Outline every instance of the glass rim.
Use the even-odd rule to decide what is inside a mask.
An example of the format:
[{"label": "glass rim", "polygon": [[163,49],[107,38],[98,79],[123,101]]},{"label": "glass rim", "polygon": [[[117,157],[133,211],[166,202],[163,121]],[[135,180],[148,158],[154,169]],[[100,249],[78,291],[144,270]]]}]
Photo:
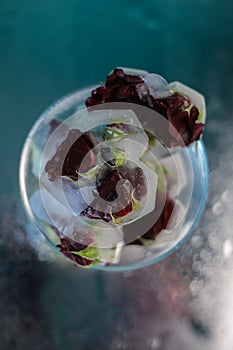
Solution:
[{"label": "glass rim", "polygon": [[[26,180],[26,163],[28,159],[28,155],[32,138],[38,129],[40,125],[44,122],[45,118],[49,118],[49,114],[55,112],[57,107],[66,102],[71,103],[76,100],[80,93],[84,93],[89,91],[96,86],[90,86],[84,89],[80,89],[63,97],[47,108],[34,123],[29,132],[23,145],[19,165],[19,184],[21,197],[28,216],[32,222],[39,230],[42,235],[51,246],[59,252],[59,248],[45,234],[40,226],[39,221],[34,214],[31,208],[27,194],[26,183],[25,178]],[[109,265],[107,266],[99,264],[92,267],[91,269],[106,271],[118,271],[118,272],[135,270],[141,268],[146,267],[160,261],[178,249],[189,237],[197,225],[204,210],[208,192],[209,172],[207,156],[205,146],[203,140],[201,139],[197,141],[198,149],[200,153],[200,161],[202,162],[204,177],[204,184],[203,186],[204,190],[202,194],[198,209],[195,215],[195,217],[190,227],[187,232],[174,246],[170,247],[164,252],[150,260],[130,265]],[[186,215],[187,217],[191,209],[190,205]],[[64,258],[72,263],[72,261],[64,256]]]}]

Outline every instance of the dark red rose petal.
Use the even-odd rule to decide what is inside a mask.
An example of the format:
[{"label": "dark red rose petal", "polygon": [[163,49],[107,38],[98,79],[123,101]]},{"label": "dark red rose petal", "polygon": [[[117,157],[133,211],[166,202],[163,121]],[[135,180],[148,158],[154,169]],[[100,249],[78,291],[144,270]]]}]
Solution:
[{"label": "dark red rose petal", "polygon": [[108,210],[104,209],[106,210],[105,213],[101,207],[101,210],[98,210],[98,205],[95,200],[94,202],[89,205],[82,211],[80,215],[86,217],[90,219],[98,220],[102,220],[106,222],[110,222],[112,219],[111,215],[110,214],[110,207],[108,207]]},{"label": "dark red rose petal", "polygon": [[[91,149],[98,144],[98,142],[94,134],[90,131],[83,134],[80,130],[76,129],[72,129],[68,134],[67,138],[58,146],[55,154],[52,159],[48,161],[45,167],[45,170],[49,177],[49,181],[54,181],[57,177],[61,176],[68,176],[77,181],[78,177],[77,172],[85,172],[92,168],[95,164],[95,159],[93,151]],[[61,170],[61,164],[62,166],[62,173]],[[84,161],[82,160],[86,157]],[[63,164],[60,163],[63,161]]]},{"label": "dark red rose petal", "polygon": [[56,119],[52,119],[50,122],[49,127],[50,127],[49,132],[49,134],[50,136],[61,123],[61,121]]},{"label": "dark red rose petal", "polygon": [[125,83],[125,74],[123,70],[121,69],[114,69],[114,71],[110,74],[107,76],[105,85],[106,87],[110,87],[119,84],[121,84],[123,80]]},{"label": "dark red rose petal", "polygon": [[190,111],[190,120],[195,123],[195,122],[198,118],[199,114],[198,108],[196,106],[192,106],[191,110]]},{"label": "dark red rose petal", "polygon": [[103,199],[107,201],[114,201],[117,197],[116,186],[117,184],[122,178],[119,173],[120,172],[116,169],[112,169],[107,166],[106,166],[101,169],[100,170],[97,175],[97,188],[98,192]]},{"label": "dark red rose petal", "polygon": [[88,266],[92,264],[93,262],[93,260],[88,259],[75,254],[72,254],[68,252],[61,251],[66,257],[75,262],[79,265],[82,266]]},{"label": "dark red rose petal", "polygon": [[[102,168],[97,175],[97,189],[101,197],[106,201],[105,206],[102,202],[102,208],[99,204],[98,197],[89,205],[80,214],[91,219],[102,220],[106,222],[112,221],[112,215],[117,219],[125,216],[132,211],[132,192],[134,193],[134,197],[139,200],[145,195],[147,190],[146,185],[146,181],[144,173],[141,168],[137,167],[132,168],[122,167],[115,169],[111,169],[107,166]],[[120,190],[119,197],[117,203],[117,207],[111,205],[111,201],[117,200],[118,195],[116,191],[116,186],[118,182],[123,179],[127,181],[120,187],[119,192]]]},{"label": "dark red rose petal", "polygon": [[193,142],[199,139],[203,132],[204,126],[204,124],[202,123],[195,123],[195,125],[193,125],[192,132],[192,137],[190,138],[190,142]]},{"label": "dark red rose petal", "polygon": [[147,189],[146,180],[145,175],[143,171],[140,167],[129,168],[122,166],[119,170],[120,174],[122,177],[123,178],[129,180],[132,185],[134,190],[134,196],[137,200],[141,200],[142,197],[146,195]]},{"label": "dark red rose petal", "polygon": [[142,238],[147,239],[154,240],[159,233],[164,229],[166,229],[168,223],[175,205],[174,201],[170,198],[167,195],[166,200],[166,201],[162,212],[158,219],[152,228],[145,233],[142,237]]},{"label": "dark red rose petal", "polygon": [[123,217],[129,214],[132,210],[132,205],[131,201],[128,205],[122,205],[123,208],[120,210],[112,213],[110,205],[106,205],[105,210],[104,212],[102,207],[99,211],[98,209],[98,205],[96,201],[94,201],[94,202],[82,211],[81,216],[84,216],[90,218],[90,219],[101,220],[108,222],[112,221],[112,216],[116,219],[122,218]]},{"label": "dark red rose petal", "polygon": [[63,254],[70,259],[75,262],[82,266],[86,266],[90,265],[93,261],[93,260],[88,259],[75,254],[70,253],[73,251],[74,251],[78,252],[83,250],[88,247],[87,246],[79,243],[72,240],[67,237],[63,237],[65,238],[61,238],[61,242],[58,246]]},{"label": "dark red rose petal", "polygon": [[132,202],[131,202],[122,209],[118,211],[113,213],[114,218],[118,219],[123,217],[127,215],[131,212],[132,212]]},{"label": "dark red rose petal", "polygon": [[111,87],[117,85],[122,85],[123,82],[125,84],[123,85],[130,84],[134,85],[139,83],[143,83],[143,81],[140,77],[126,74],[125,73],[123,70],[124,69],[114,69],[112,73],[107,76],[105,86],[107,87]]},{"label": "dark red rose petal", "polygon": [[91,97],[86,100],[87,107],[89,107],[108,102],[127,102],[142,105],[152,109],[164,116],[176,128],[181,137],[174,136],[174,132],[172,132],[172,128],[168,128],[168,133],[171,132],[171,139],[160,140],[169,147],[173,146],[182,145],[181,138],[186,146],[198,139],[203,132],[203,124],[197,122],[199,114],[198,108],[194,106],[191,107],[190,114],[186,111],[191,105],[190,99],[176,92],[165,98],[156,98],[149,94],[149,90],[142,78],[127,74],[121,69],[115,69],[107,78],[104,86],[99,87],[92,91]]},{"label": "dark red rose petal", "polygon": [[80,251],[85,249],[86,247],[87,249],[87,245],[84,245],[78,242],[74,241],[67,237],[63,237],[65,238],[61,238],[61,242],[59,246],[62,251],[69,251],[67,252],[74,251]]},{"label": "dark red rose petal", "polygon": [[169,110],[167,112],[168,115],[169,127],[170,134],[178,141],[183,134],[190,129],[188,119],[188,112],[186,111],[181,111],[174,113],[173,111]]}]

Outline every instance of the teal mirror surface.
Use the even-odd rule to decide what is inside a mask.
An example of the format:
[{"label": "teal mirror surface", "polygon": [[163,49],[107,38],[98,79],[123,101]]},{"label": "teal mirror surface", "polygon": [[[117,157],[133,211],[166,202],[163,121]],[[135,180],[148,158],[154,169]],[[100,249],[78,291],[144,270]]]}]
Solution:
[{"label": "teal mirror surface", "polygon": [[[12,349],[69,349],[73,350],[122,349],[175,349],[222,349],[231,350],[233,345],[232,318],[233,311],[232,289],[233,251],[232,228],[232,140],[233,32],[232,18],[233,6],[230,1],[202,0],[170,0],[165,3],[160,1],[123,1],[113,2],[97,1],[43,1],[39,2],[11,0],[7,2],[0,1],[0,87],[1,121],[0,157],[1,161],[0,192],[1,203],[0,220],[0,293],[0,348],[5,350]],[[18,177],[19,158],[24,141],[32,125],[42,112],[57,99],[80,88],[101,82],[115,66],[136,67],[161,74],[169,81],[178,80],[202,92],[206,96],[208,116],[204,137],[210,168],[210,181],[209,194],[205,212],[195,231],[179,250],[155,265],[131,272],[120,272],[84,271],[61,262],[48,246],[33,238],[33,227],[24,228],[26,220],[19,194]]]}]

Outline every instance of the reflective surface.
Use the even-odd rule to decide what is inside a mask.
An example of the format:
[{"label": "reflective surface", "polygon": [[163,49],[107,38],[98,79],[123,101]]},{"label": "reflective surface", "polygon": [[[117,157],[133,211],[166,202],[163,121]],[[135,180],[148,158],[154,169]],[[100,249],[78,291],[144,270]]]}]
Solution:
[{"label": "reflective surface", "polygon": [[[233,65],[232,23],[233,7],[229,1],[219,2],[215,0],[168,1],[165,8],[162,2],[146,1],[142,4],[135,1],[119,1],[115,4],[72,1],[61,3],[53,2],[35,4],[25,0],[21,2],[12,1],[1,3],[0,39],[1,101],[1,169],[0,186],[1,190],[0,251],[0,339],[1,349],[94,349],[158,349],[191,350],[202,349],[231,350],[233,346],[233,309],[232,284],[233,262],[232,213],[233,195],[232,180],[233,166],[232,157]],[[22,144],[31,126],[41,112],[55,100],[68,92],[100,80],[116,65],[138,67],[163,74],[169,81],[179,80],[203,92],[207,99],[208,120],[204,138],[210,164],[210,187],[207,207],[200,223],[191,237],[178,251],[166,259],[152,266],[129,273],[112,273],[96,271],[84,271],[61,262],[45,245],[38,251],[38,241],[29,243],[22,228],[25,221],[18,192],[17,177],[18,161]]]}]

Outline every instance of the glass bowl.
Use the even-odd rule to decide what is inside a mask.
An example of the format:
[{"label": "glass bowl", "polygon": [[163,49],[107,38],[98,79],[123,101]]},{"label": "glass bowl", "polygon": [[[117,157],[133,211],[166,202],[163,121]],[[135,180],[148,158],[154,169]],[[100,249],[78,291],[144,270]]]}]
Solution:
[{"label": "glass bowl", "polygon": [[[204,209],[207,195],[208,185],[208,165],[204,142],[201,140],[195,142],[188,147],[179,147],[171,151],[172,157],[180,160],[175,164],[185,184],[180,192],[179,200],[183,209],[182,220],[171,230],[165,230],[156,237],[154,244],[149,244],[145,246],[131,244],[123,246],[120,259],[114,263],[99,263],[91,268],[112,271],[125,271],[147,266],[160,260],[170,254],[179,247],[192,232],[197,224]],[[85,100],[90,96],[90,92],[97,86],[92,86],[78,91],[59,100],[45,111],[34,124],[25,142],[22,152],[19,172],[21,196],[30,222],[38,228],[54,248],[58,250],[59,241],[58,237],[48,224],[41,219],[40,215],[36,215],[31,203],[31,198],[40,187],[40,183],[39,178],[41,155],[47,143],[49,137],[48,132],[48,127],[55,120],[64,121],[71,116],[85,108]],[[187,174],[192,174],[192,179],[187,178]],[[161,159],[167,159],[162,154]]]}]

